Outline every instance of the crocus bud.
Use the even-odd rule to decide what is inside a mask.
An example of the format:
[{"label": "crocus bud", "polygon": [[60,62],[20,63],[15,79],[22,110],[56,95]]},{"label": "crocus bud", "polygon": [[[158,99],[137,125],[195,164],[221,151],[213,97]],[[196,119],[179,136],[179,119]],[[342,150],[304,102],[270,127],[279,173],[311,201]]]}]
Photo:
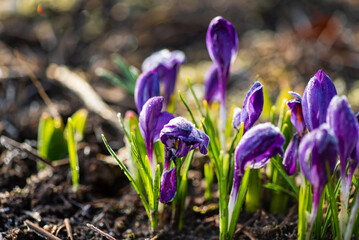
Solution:
[{"label": "crocus bud", "polygon": [[244,132],[251,128],[260,116],[263,108],[264,99],[263,94],[263,85],[258,81],[256,81],[248,92],[246,96],[243,104],[243,108],[241,110],[237,108],[236,108],[234,113],[232,122],[232,126],[238,129],[242,122],[244,123]]},{"label": "crocus bud", "polygon": [[313,192],[313,205],[311,219],[311,223],[316,215],[320,198],[324,188],[328,181],[327,168],[332,175],[337,161],[338,147],[337,139],[329,129],[327,124],[323,124],[319,128],[312,131],[304,136],[300,143],[299,148],[299,163],[301,170],[312,186]]},{"label": "crocus bud", "polygon": [[137,79],[136,83],[135,88],[134,98],[138,113],[140,113],[144,104],[148,101],[147,100],[153,97],[161,95],[160,94],[160,89],[158,77],[157,72],[154,70],[151,71],[143,72]]},{"label": "crocus bud", "polygon": [[298,151],[299,137],[298,133],[293,135],[292,139],[289,144],[284,155],[283,162],[282,162],[284,170],[286,171],[289,176],[293,175],[295,173],[297,164]]},{"label": "crocus bud", "polygon": [[[338,141],[339,153],[340,158],[341,176],[344,181],[346,178],[346,171],[347,167],[348,159],[355,148],[358,141],[358,137],[357,126],[358,125],[357,120],[349,105],[346,96],[335,96],[331,101],[328,108],[327,115],[327,121]],[[349,186],[351,183],[351,175],[349,180],[350,181]]]},{"label": "crocus bud", "polygon": [[303,115],[302,110],[302,100],[301,96],[297,93],[293,92],[290,91],[289,93],[297,99],[295,99],[289,100],[287,104],[291,111],[291,121],[293,125],[294,126],[295,126],[300,136],[302,136],[305,134],[306,128],[306,124],[305,124]]},{"label": "crocus bud", "polygon": [[221,94],[221,100],[225,101],[225,95],[226,87],[229,71],[230,64],[234,61],[237,54],[238,48],[238,39],[236,31],[232,24],[221,17],[218,16],[210,22],[209,27],[207,31],[206,42],[207,47],[210,57],[217,67],[219,74],[219,86]]},{"label": "crocus bud", "polygon": [[327,109],[331,100],[337,93],[334,85],[330,78],[320,69],[315,75],[315,76],[311,78],[306,87],[303,96],[302,106],[303,114],[304,119],[308,129],[311,131],[317,128],[326,121]]},{"label": "crocus bud", "polygon": [[247,166],[249,166],[253,169],[258,169],[263,167],[271,158],[277,154],[283,157],[283,151],[282,147],[285,141],[284,137],[278,128],[274,126],[270,123],[263,123],[257,125],[250,129],[244,134],[236,148],[234,157],[235,161],[234,168],[234,180],[232,189],[229,201],[229,210],[230,216],[233,211],[234,206],[237,200],[238,193],[242,178],[244,173]]},{"label": "crocus bud", "polygon": [[149,99],[144,105],[140,114],[139,119],[139,127],[141,134],[144,138],[148,156],[151,166],[152,171],[153,175],[155,170],[153,162],[153,149],[155,140],[159,138],[160,133],[165,124],[166,124],[174,117],[172,114],[165,111],[161,112],[163,104],[163,96],[154,97]]},{"label": "crocus bud", "polygon": [[168,49],[164,49],[154,53],[144,60],[142,66],[142,70],[145,72],[150,71],[156,69],[158,76],[160,82],[163,83],[163,93],[165,105],[166,106],[169,104],[170,98],[174,91],[176,83],[177,76],[180,66],[184,63],[185,59],[185,54],[181,51],[178,50],[170,52]]},{"label": "crocus bud", "polygon": [[214,101],[220,101],[219,81],[218,76],[218,72],[216,64],[212,64],[208,70],[207,70],[204,81],[204,86],[205,98],[206,100],[209,104]]},{"label": "crocus bud", "polygon": [[[165,145],[165,159],[160,191],[160,201],[163,203],[171,202],[176,193],[177,184],[176,183],[176,169],[174,168],[170,170],[170,164],[172,160],[186,156],[188,152],[198,147],[200,152],[203,154],[207,154],[207,149],[209,142],[209,138],[206,134],[199,130],[195,128],[194,124],[181,117],[176,117],[169,121],[163,128],[160,134],[160,138],[161,142]],[[174,161],[175,165],[177,163]]]}]

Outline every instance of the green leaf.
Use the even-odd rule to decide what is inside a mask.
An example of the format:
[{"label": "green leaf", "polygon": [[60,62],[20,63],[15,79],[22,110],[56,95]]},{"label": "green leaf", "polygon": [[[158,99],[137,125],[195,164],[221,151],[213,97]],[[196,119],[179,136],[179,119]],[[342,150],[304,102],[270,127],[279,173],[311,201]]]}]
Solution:
[{"label": "green leaf", "polygon": [[77,151],[76,143],[73,126],[73,122],[71,118],[68,118],[67,124],[68,136],[68,145],[69,159],[71,170],[73,187],[76,193],[79,189],[79,179],[80,175],[79,170],[79,165]]},{"label": "green leaf", "polygon": [[237,197],[237,201],[235,204],[234,209],[232,215],[231,221],[229,223],[228,233],[229,237],[228,239],[232,239],[233,237],[234,232],[236,228],[237,223],[242,207],[246,194],[249,181],[249,177],[250,169],[249,166],[246,170],[244,175],[243,176],[239,192]]},{"label": "green leaf", "polygon": [[53,119],[49,114],[44,113],[40,119],[38,130],[38,151],[41,156],[51,161],[59,160],[65,157],[68,152],[67,146],[67,142],[64,135],[64,129],[62,120],[59,118]]},{"label": "green leaf", "polygon": [[186,101],[181,93],[181,91],[178,91],[179,96],[182,102],[185,106],[188,112],[189,113],[193,123],[195,124],[196,128],[198,128],[198,125],[191,110],[188,105]]},{"label": "green leaf", "polygon": [[295,183],[293,179],[289,177],[281,165],[273,158],[271,160],[271,164],[274,166],[281,176],[282,176],[292,189],[295,195],[297,196],[296,199],[298,199],[299,192],[299,188],[298,187]]},{"label": "green leaf", "polygon": [[109,152],[114,158],[124,172],[127,177],[133,186],[136,191],[139,195],[142,201],[145,208],[146,212],[149,217],[151,216],[149,205],[143,193],[130,173],[127,168],[120,160],[112,149],[109,145],[103,134],[102,136],[103,140],[106,147]]},{"label": "green leaf", "polygon": [[77,111],[71,116],[73,129],[74,131],[76,141],[81,141],[83,140],[84,132],[87,120],[88,112],[86,109],[81,109]]},{"label": "green leaf", "polygon": [[275,191],[284,193],[296,199],[297,199],[297,197],[293,192],[288,190],[277,184],[271,183],[266,183],[268,184],[264,184],[263,186],[268,189]]}]

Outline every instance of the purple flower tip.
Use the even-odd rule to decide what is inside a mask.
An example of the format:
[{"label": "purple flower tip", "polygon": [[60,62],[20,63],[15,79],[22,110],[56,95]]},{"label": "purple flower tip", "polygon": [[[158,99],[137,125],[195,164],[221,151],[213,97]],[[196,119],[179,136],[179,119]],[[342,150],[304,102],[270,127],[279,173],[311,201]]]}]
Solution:
[{"label": "purple flower tip", "polygon": [[[262,111],[264,102],[263,91],[263,85],[258,81],[256,81],[248,92],[246,96],[243,105],[243,107],[240,112],[237,108],[234,114],[232,122],[232,126],[236,128],[238,128],[243,121],[244,125],[244,132],[251,128],[260,116]],[[237,120],[240,119],[239,121]]]},{"label": "purple flower tip", "polygon": [[176,167],[166,172],[165,171],[162,177],[160,191],[160,202],[165,204],[173,200],[174,197],[176,193],[177,186]]},{"label": "purple flower tip", "polygon": [[144,105],[140,114],[139,119],[139,127],[141,134],[144,138],[147,151],[150,162],[152,166],[153,145],[156,139],[158,139],[160,132],[166,123],[167,124],[174,117],[171,113],[165,112],[161,112],[163,104],[163,99],[162,95],[157,97],[153,97],[148,100]]},{"label": "purple flower tip", "polygon": [[160,94],[160,89],[158,76],[156,71],[155,70],[151,70],[151,71],[144,72],[138,77],[136,82],[135,89],[134,98],[138,113],[140,113],[144,104],[148,101],[147,100],[153,97],[161,95]]},{"label": "purple flower tip", "polygon": [[334,85],[330,78],[320,69],[315,75],[315,76],[311,78],[306,87],[303,96],[302,106],[303,112],[303,116],[306,124],[309,130],[311,131],[317,128],[326,121],[326,117],[327,109],[331,100],[337,93]]},{"label": "purple flower tip", "polygon": [[298,134],[294,134],[292,139],[288,146],[284,155],[283,162],[282,162],[284,170],[286,171],[289,176],[293,175],[295,173],[297,164],[298,150],[299,136]]},{"label": "purple flower tip", "polygon": [[341,169],[342,177],[345,178],[346,170],[348,159],[355,148],[358,141],[358,134],[357,130],[358,124],[357,120],[349,105],[346,96],[335,96],[331,101],[328,108],[327,115],[327,121],[338,141],[339,152],[341,163]]},{"label": "purple flower tip", "polygon": [[302,109],[302,100],[301,96],[297,93],[293,92],[289,92],[290,94],[296,98],[297,99],[293,99],[287,102],[287,104],[291,111],[291,121],[292,123],[296,128],[300,135],[301,136],[303,136],[305,133],[306,127],[306,123],[305,125]]}]

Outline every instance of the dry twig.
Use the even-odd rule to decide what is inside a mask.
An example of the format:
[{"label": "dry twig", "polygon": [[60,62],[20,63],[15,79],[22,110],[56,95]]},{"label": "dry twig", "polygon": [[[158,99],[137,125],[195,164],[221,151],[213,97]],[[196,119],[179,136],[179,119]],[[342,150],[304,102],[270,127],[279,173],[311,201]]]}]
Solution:
[{"label": "dry twig", "polygon": [[61,240],[61,239],[55,236],[49,232],[35,224],[28,220],[27,219],[24,223],[26,224],[29,229],[33,230],[38,235],[50,240]]},{"label": "dry twig", "polygon": [[110,235],[104,232],[93,225],[88,223],[86,224],[87,226],[88,227],[99,233],[105,237],[110,240],[118,240],[116,239]]}]

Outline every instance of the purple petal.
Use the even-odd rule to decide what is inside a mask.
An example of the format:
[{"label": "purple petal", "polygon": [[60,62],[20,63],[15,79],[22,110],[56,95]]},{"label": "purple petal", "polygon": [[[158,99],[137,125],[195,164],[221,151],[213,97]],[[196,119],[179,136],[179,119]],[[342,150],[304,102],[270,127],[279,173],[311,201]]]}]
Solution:
[{"label": "purple petal", "polygon": [[144,105],[139,117],[139,127],[141,134],[144,138],[147,151],[149,159],[152,165],[152,159],[154,139],[155,139],[157,133],[156,134],[156,129],[159,117],[161,116],[161,111],[163,103],[163,97],[159,96],[161,97],[154,97],[149,99]]},{"label": "purple petal", "polygon": [[241,109],[237,107],[234,110],[232,121],[232,126],[238,130],[239,130],[239,128],[241,124]]},{"label": "purple petal", "polygon": [[219,84],[218,83],[221,100],[222,103],[225,103],[226,88],[230,65],[235,59],[238,49],[238,39],[236,31],[232,24],[221,17],[216,17],[210,22],[206,37],[206,43],[209,54],[213,62],[216,64],[218,72]]},{"label": "purple petal", "polygon": [[356,115],[357,122],[359,123],[359,111]]},{"label": "purple petal", "polygon": [[149,99],[153,97],[161,95],[160,94],[160,88],[159,83],[158,76],[155,70],[144,72],[137,78],[137,79],[135,87],[135,91],[134,96],[135,101],[138,112],[139,114],[141,111],[143,106],[147,101]]},{"label": "purple petal", "polygon": [[216,65],[217,64],[212,64],[210,68],[207,71],[204,82],[205,92],[205,98],[208,103],[210,103],[214,101],[220,101],[219,81],[218,75],[218,71]]},{"label": "purple petal", "polygon": [[283,162],[282,162],[284,170],[286,171],[289,176],[293,175],[295,173],[296,169],[298,153],[298,144],[299,136],[298,134],[294,134],[292,139],[288,146],[284,155]]},{"label": "purple petal", "polygon": [[236,174],[243,174],[247,165],[250,164],[251,168],[255,168],[255,169],[263,167],[267,163],[269,159],[277,154],[283,155],[283,151],[282,146],[284,143],[284,138],[279,129],[275,127],[269,123],[262,123],[264,124],[259,124],[250,129],[244,134],[237,147],[235,153],[235,169],[238,169]]},{"label": "purple petal", "polygon": [[342,177],[345,177],[348,159],[355,148],[358,141],[358,137],[357,126],[358,125],[357,120],[349,105],[346,96],[335,96],[330,103],[328,108],[327,117],[327,122],[337,138],[338,142]]},{"label": "purple petal", "polygon": [[164,126],[165,125],[172,119],[175,117],[174,115],[168,112],[165,111],[159,114],[157,122],[156,126],[153,131],[154,140],[158,139],[160,135],[160,133]]},{"label": "purple petal", "polygon": [[302,171],[304,175],[313,186],[313,191],[321,195],[321,192],[327,182],[328,182],[326,166],[328,165],[330,169],[331,174],[333,173],[337,160],[338,147],[336,138],[329,129],[327,124],[323,124],[320,128],[314,130],[308,134],[305,135],[301,141],[299,147],[299,164]]},{"label": "purple petal", "polygon": [[241,120],[244,124],[244,131],[246,131],[253,126],[261,114],[263,107],[264,100],[263,93],[263,86],[260,82],[256,81],[248,92],[244,101],[242,110],[241,115]]},{"label": "purple petal", "polygon": [[307,126],[310,131],[317,128],[326,121],[326,117],[327,109],[331,100],[337,93],[334,85],[330,78],[321,70],[320,70],[312,77],[308,83],[303,95],[303,103],[302,101],[303,115],[304,119]]},{"label": "purple petal", "polygon": [[163,144],[167,147],[173,148],[175,141],[178,141],[178,147],[175,153],[176,157],[182,157],[186,155],[189,151],[197,147],[203,155],[207,153],[207,149],[209,142],[209,138],[206,134],[199,130],[195,128],[194,124],[191,123],[185,119],[181,117],[176,117],[169,121],[169,123],[164,126],[160,134],[160,139]]},{"label": "purple petal", "polygon": [[181,51],[176,51],[170,52],[167,48],[162,50],[154,53],[144,60],[142,67],[143,71],[149,71],[154,69],[158,72],[159,81],[163,83],[164,87],[163,88],[163,93],[165,100],[165,105],[167,106],[170,100],[170,98],[174,90],[176,83],[177,76],[180,65],[184,63],[185,59],[185,54]]},{"label": "purple petal", "polygon": [[222,17],[218,16],[211,21],[207,32],[206,41],[208,51],[212,61],[216,63],[218,67],[222,68],[229,67],[230,63],[233,62],[237,54],[238,48],[238,39],[236,31],[232,24],[224,19]]},{"label": "purple petal", "polygon": [[291,121],[292,123],[296,128],[300,135],[301,136],[303,136],[305,133],[306,127],[306,123],[305,125],[302,109],[302,100],[299,94],[298,94],[294,92],[290,92],[290,94],[296,97],[298,99],[293,99],[289,101],[288,102],[287,104],[291,111]]},{"label": "purple petal", "polygon": [[174,167],[174,168],[168,171],[164,172],[163,176],[162,177],[160,191],[160,202],[163,203],[167,203],[173,200],[174,197],[176,193],[177,186],[176,167]]}]

